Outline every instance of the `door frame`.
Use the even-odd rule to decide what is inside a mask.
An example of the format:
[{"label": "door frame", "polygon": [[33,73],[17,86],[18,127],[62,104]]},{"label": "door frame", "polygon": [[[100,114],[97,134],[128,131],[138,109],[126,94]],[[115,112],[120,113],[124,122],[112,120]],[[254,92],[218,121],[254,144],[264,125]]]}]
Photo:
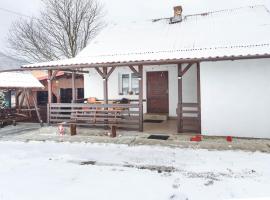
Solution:
[{"label": "door frame", "polygon": [[158,70],[156,71],[146,71],[146,107],[147,105],[146,113],[152,113],[148,111],[149,107],[148,105],[149,103],[148,98],[149,100],[148,85],[148,74],[156,72],[161,72],[159,73],[166,72],[167,74],[167,83],[168,89],[167,98],[168,104],[167,108],[167,112],[163,114],[169,114],[170,103],[169,100],[169,71],[167,70]]}]

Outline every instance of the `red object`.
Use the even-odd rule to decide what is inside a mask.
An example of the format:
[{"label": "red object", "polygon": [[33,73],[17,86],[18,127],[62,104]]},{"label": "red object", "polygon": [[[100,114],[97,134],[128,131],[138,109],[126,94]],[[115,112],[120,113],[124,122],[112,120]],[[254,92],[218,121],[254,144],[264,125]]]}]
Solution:
[{"label": "red object", "polygon": [[202,136],[200,135],[196,135],[198,136],[194,136],[190,138],[190,141],[198,142],[202,141]]},{"label": "red object", "polygon": [[232,136],[227,136],[226,138],[227,142],[232,142]]}]

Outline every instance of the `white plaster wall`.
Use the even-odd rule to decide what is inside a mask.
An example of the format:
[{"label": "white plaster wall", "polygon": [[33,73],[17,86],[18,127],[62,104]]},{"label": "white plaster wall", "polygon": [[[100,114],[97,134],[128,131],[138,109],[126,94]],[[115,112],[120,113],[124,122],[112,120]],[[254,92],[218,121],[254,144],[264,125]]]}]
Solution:
[{"label": "white plaster wall", "polygon": [[[169,85],[169,116],[176,117],[177,100],[178,102],[177,66],[175,65],[163,65],[161,66],[144,66],[143,71],[144,99],[146,99],[146,93],[147,95],[146,86],[146,72],[153,71],[168,71]],[[85,88],[85,98],[92,97],[96,97],[103,100],[103,82],[101,76],[93,69],[91,69],[89,74],[86,74],[84,78]],[[108,91],[109,99],[118,99],[125,98],[134,99],[138,99],[138,95],[119,95],[119,73],[132,72],[128,67],[120,67],[115,69],[115,70],[111,75],[109,79],[108,86]],[[196,68],[192,66],[183,79],[183,102],[196,102]],[[144,113],[147,109],[146,106],[146,101],[144,104]]]},{"label": "white plaster wall", "polygon": [[243,137],[270,138],[270,120],[269,116],[270,110],[270,59],[258,59],[254,60],[229,61],[201,63],[201,106],[202,130],[202,134],[207,135],[220,135],[224,136],[229,135]]}]

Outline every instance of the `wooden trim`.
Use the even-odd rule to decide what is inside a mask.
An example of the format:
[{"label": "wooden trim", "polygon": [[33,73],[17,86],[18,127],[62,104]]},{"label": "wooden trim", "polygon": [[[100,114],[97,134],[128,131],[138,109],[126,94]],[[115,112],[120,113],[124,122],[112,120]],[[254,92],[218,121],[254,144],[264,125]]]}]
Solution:
[{"label": "wooden trim", "polygon": [[183,110],[182,105],[182,65],[180,64],[179,63],[177,67],[178,71],[178,98],[177,115],[177,131],[178,133],[182,133],[183,132],[182,113],[182,108]]},{"label": "wooden trim", "polygon": [[138,67],[139,71],[139,119],[140,117],[139,122],[139,131],[142,132],[143,132],[143,105],[143,65],[139,65]]},{"label": "wooden trim", "polygon": [[125,67],[131,65],[162,65],[171,64],[197,62],[219,61],[224,61],[228,60],[235,61],[233,60],[253,59],[257,59],[270,58],[270,54],[265,54],[263,55],[257,55],[237,56],[232,56],[214,57],[204,58],[184,59],[172,59],[164,60],[144,61],[123,62],[106,63],[98,64],[72,64],[64,66],[56,66],[50,67],[52,66],[32,67],[23,67],[18,69],[2,70],[0,72],[23,71],[42,70],[51,70],[55,69],[62,70],[66,69],[87,68],[110,67],[116,66],[117,67]]}]

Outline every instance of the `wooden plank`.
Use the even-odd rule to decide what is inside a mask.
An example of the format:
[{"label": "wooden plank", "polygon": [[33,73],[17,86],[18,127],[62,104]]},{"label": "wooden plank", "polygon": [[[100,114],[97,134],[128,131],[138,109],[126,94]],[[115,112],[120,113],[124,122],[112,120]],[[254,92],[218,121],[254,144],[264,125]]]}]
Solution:
[{"label": "wooden plank", "polygon": [[198,103],[182,103],[183,107],[198,107],[199,106]]},{"label": "wooden plank", "polygon": [[89,104],[77,103],[73,104],[67,103],[54,103],[50,105],[52,106],[50,107],[55,108],[72,108],[70,107],[77,108],[108,108],[139,108],[140,105],[138,104]]}]

